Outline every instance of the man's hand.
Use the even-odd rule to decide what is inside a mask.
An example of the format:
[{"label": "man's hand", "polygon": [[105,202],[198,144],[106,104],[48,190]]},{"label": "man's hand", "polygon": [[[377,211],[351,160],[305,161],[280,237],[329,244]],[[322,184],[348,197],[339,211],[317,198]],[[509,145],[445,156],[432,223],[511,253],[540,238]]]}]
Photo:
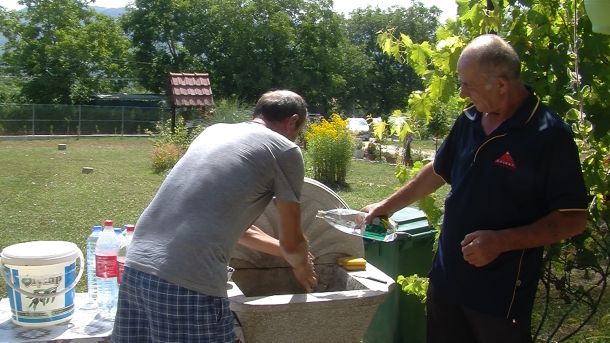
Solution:
[{"label": "man's hand", "polygon": [[503,252],[500,239],[497,231],[489,230],[479,230],[466,235],[461,243],[464,260],[477,267],[482,267],[488,264],[494,260]]},{"label": "man's hand", "polygon": [[314,269],[313,256],[310,252],[308,255],[307,261],[305,264],[298,266],[293,266],[292,269],[294,275],[299,283],[305,288],[307,292],[312,292],[317,285],[318,284],[317,275]]},{"label": "man's hand", "polygon": [[378,203],[374,203],[367,205],[360,210],[362,212],[366,212],[367,214],[365,217],[365,223],[370,224],[374,218],[389,215],[389,213],[385,210],[384,210],[382,206],[382,202],[376,202]]}]

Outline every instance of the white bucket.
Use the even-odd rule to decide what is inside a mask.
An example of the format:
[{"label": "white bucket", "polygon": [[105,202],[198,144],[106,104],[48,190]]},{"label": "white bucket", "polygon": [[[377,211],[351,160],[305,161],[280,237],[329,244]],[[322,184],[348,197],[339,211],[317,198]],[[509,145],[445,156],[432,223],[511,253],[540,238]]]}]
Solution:
[{"label": "white bucket", "polygon": [[[12,315],[12,321],[20,326],[35,327],[49,326],[70,320],[74,312],[75,287],[83,274],[83,255],[80,249],[73,243],[62,241],[33,241],[8,246],[2,250],[0,261],[3,270],[2,275],[6,282]],[[78,258],[79,269],[76,273],[76,262]]]}]

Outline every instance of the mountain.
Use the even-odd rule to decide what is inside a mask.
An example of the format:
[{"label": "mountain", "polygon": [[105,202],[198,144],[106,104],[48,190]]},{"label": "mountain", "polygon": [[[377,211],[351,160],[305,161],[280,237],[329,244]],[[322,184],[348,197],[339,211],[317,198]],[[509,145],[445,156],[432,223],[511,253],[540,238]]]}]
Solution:
[{"label": "mountain", "polygon": [[105,14],[115,19],[119,17],[126,12],[126,10],[123,6],[123,8],[108,8],[95,6],[91,6],[92,9],[99,13]]}]

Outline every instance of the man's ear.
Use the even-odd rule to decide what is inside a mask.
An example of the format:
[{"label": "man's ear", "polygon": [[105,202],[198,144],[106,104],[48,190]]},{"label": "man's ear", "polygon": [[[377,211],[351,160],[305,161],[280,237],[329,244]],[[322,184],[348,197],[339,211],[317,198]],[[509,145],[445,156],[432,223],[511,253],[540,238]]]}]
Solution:
[{"label": "man's ear", "polygon": [[296,129],[299,122],[299,116],[298,114],[294,114],[290,117],[289,118],[289,122],[292,126],[292,127]]},{"label": "man's ear", "polygon": [[509,86],[509,81],[507,78],[503,77],[498,77],[496,80],[496,85],[500,91],[501,94],[505,94]]}]

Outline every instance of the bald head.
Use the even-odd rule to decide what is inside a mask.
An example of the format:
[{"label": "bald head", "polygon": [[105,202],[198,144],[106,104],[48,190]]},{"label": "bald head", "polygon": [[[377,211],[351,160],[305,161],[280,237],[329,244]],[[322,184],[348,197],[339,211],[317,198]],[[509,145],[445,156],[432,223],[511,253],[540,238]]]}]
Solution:
[{"label": "bald head", "polygon": [[270,91],[262,95],[258,101],[254,110],[253,117],[262,117],[266,120],[276,122],[290,117],[296,113],[299,117],[299,125],[305,122],[307,114],[307,106],[305,100],[300,95],[288,90],[276,90],[274,91]]},{"label": "bald head", "polygon": [[467,45],[460,56],[457,64],[475,63],[486,76],[491,77],[502,77],[511,80],[518,80],[520,77],[520,62],[518,54],[515,51],[505,40],[498,36],[493,34],[486,34],[476,38]]}]

